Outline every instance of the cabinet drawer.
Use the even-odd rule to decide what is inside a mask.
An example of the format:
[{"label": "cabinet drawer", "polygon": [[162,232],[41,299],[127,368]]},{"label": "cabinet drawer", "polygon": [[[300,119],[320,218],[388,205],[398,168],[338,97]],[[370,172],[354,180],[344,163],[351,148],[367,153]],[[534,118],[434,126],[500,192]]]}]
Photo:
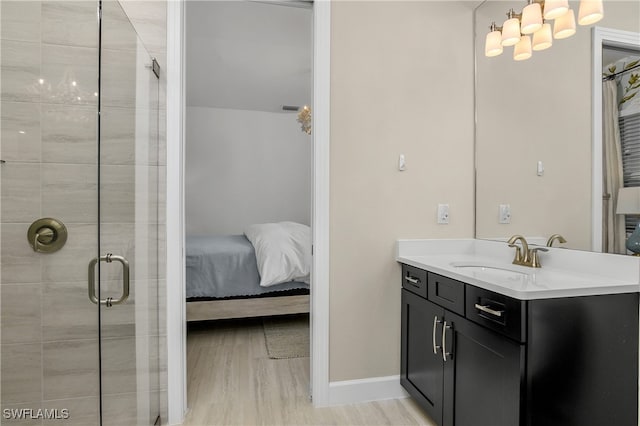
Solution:
[{"label": "cabinet drawer", "polygon": [[472,321],[509,337],[519,342],[526,342],[526,302],[515,299],[490,291],[468,285],[466,291],[466,317]]},{"label": "cabinet drawer", "polygon": [[409,291],[425,298],[427,298],[427,272],[421,269],[411,266],[403,264],[402,267],[402,287]]},{"label": "cabinet drawer", "polygon": [[456,280],[428,272],[428,292],[427,299],[447,309],[460,315],[464,316],[465,304],[465,284]]}]

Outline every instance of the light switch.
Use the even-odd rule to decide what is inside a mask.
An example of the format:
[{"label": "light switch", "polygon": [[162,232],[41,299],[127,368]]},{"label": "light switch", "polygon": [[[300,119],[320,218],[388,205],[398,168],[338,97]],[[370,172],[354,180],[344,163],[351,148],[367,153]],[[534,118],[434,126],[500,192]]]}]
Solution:
[{"label": "light switch", "polygon": [[499,223],[502,224],[510,224],[511,214],[510,204],[500,204],[499,207]]},{"label": "light switch", "polygon": [[438,204],[438,208],[437,221],[438,224],[448,224],[449,222],[449,205],[447,204]]},{"label": "light switch", "polygon": [[537,176],[543,176],[544,174],[544,166],[542,161],[538,161],[537,164]]},{"label": "light switch", "polygon": [[400,154],[398,162],[398,170],[401,171],[405,171],[406,169],[406,163],[404,154]]}]

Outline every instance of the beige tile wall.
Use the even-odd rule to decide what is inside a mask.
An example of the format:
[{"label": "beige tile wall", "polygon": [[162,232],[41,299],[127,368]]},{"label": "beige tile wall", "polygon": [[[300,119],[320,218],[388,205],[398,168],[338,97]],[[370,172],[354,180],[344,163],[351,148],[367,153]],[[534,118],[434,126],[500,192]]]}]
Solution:
[{"label": "beige tile wall", "polygon": [[[0,4],[1,52],[1,158],[8,162],[2,166],[1,229],[2,246],[0,295],[2,304],[1,387],[2,408],[67,408],[78,398],[84,398],[82,419],[92,422],[97,420],[98,360],[97,309],[86,298],[86,264],[97,255],[97,97],[93,94],[98,91],[97,70],[98,64],[96,2],[65,3],[9,2]],[[41,217],[56,217],[66,224],[69,231],[68,243],[62,251],[46,255],[33,253],[26,240],[26,231],[31,222]]]}]

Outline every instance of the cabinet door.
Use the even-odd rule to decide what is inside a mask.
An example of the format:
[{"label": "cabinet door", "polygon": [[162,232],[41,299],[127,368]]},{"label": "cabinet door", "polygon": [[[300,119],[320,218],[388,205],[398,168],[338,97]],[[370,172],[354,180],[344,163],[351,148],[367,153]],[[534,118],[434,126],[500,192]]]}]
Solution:
[{"label": "cabinet door", "polygon": [[[402,290],[402,331],[401,354],[401,383],[414,398],[429,414],[438,425],[442,424],[443,382],[443,360],[439,346],[441,344],[442,321],[444,314],[444,310],[432,303],[406,290]],[[436,329],[435,342],[437,348],[434,354],[434,328]]]},{"label": "cabinet door", "polygon": [[448,327],[446,331],[446,351],[451,353],[451,361],[444,362],[444,426],[516,426],[521,424],[520,412],[521,400],[521,379],[524,374],[524,347],[518,343],[447,311],[445,320]]}]

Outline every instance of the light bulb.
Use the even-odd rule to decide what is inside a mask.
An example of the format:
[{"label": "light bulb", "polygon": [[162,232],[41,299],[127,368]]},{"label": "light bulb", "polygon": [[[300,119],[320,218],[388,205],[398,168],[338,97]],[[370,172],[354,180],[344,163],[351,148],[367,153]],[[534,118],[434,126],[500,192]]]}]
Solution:
[{"label": "light bulb", "polygon": [[520,40],[515,46],[514,50],[513,59],[516,61],[520,61],[528,59],[532,56],[532,52],[531,39],[529,35],[523,35]]},{"label": "light bulb", "polygon": [[557,18],[554,22],[554,28],[553,34],[555,39],[562,39],[567,38],[575,34],[576,30],[576,27],[574,11],[570,9],[563,15]]},{"label": "light bulb", "polygon": [[532,48],[533,50],[538,51],[544,50],[552,46],[553,42],[551,25],[548,23],[544,23],[541,29],[534,33],[533,37]]},{"label": "light bulb", "polygon": [[520,41],[521,34],[520,29],[520,21],[516,18],[510,18],[504,22],[502,32],[502,40],[501,42],[503,46],[510,46],[514,45]]},{"label": "light bulb", "polygon": [[544,18],[549,20],[558,18],[560,16],[564,15],[569,9],[568,0],[545,0],[544,9]]},{"label": "light bulb", "polygon": [[501,43],[502,37],[501,32],[496,30],[488,33],[486,37],[485,48],[485,55],[488,57],[492,57],[500,55],[504,51]]},{"label": "light bulb", "polygon": [[579,25],[589,25],[595,23],[599,21],[603,18],[604,14],[603,8],[603,4],[602,0],[581,0],[579,8],[578,21]]},{"label": "light bulb", "polygon": [[524,8],[522,14],[521,26],[521,30],[522,34],[531,34],[536,32],[541,28],[543,23],[542,18],[542,14],[541,7],[539,3],[531,3]]}]

